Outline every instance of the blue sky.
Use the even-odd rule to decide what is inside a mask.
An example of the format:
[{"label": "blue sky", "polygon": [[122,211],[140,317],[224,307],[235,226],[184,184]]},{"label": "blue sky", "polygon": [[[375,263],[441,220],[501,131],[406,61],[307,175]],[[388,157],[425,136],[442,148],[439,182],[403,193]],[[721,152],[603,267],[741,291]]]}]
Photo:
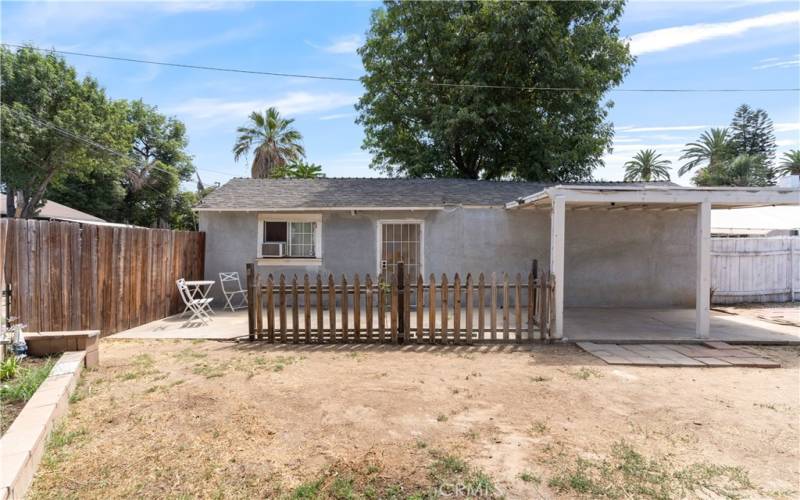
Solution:
[{"label": "blue sky", "polygon": [[[166,2],[20,3],[2,2],[1,36],[6,43],[31,43],[43,47],[105,55],[267,71],[357,77],[364,71],[355,50],[368,28],[370,11],[379,5],[371,2],[170,3]],[[247,162],[235,163],[231,153],[236,127],[244,123],[250,111],[273,105],[292,118],[303,135],[309,161],[321,164],[328,176],[377,176],[368,166],[371,156],[361,149],[363,131],[355,122],[353,105],[363,90],[359,83],[258,76],[171,68],[69,56],[65,58],[83,74],[94,75],[114,98],[141,99],[186,122],[196,166],[205,183],[250,175]],[[629,37],[638,61],[621,88],[727,88],[800,87],[800,5],[796,2],[655,2],[633,1],[628,4],[621,25],[623,35]],[[744,103],[765,109],[774,121],[780,151],[800,147],[800,94],[794,93],[697,94],[613,93],[608,97],[616,103],[610,117],[616,128],[614,152],[605,157],[606,166],[595,171],[596,178],[621,181],[624,163],[639,149],[653,147],[676,164],[682,145],[696,138],[706,127],[727,125],[737,105]],[[687,176],[676,181],[689,184]]]}]

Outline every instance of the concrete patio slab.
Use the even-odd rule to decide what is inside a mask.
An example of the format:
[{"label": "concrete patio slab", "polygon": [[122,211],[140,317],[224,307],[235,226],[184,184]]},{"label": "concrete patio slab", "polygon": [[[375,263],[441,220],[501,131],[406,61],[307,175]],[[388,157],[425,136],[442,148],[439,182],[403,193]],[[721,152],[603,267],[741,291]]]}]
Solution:
[{"label": "concrete patio slab", "polygon": [[[580,342],[638,343],[649,342],[667,343],[672,342],[699,342],[695,332],[695,310],[689,309],[586,308],[568,308],[565,312],[565,340]],[[708,343],[713,342],[767,344],[791,344],[800,345],[800,328],[786,325],[781,325],[748,317],[712,312],[710,323],[710,339],[703,339]]]},{"label": "concrete patio slab", "polygon": [[[695,334],[694,309],[578,308],[568,308],[565,313],[565,341],[581,342],[616,343],[622,344],[637,343],[693,343],[697,345],[683,347],[714,348],[716,342],[752,344],[800,344],[800,328],[782,325],[756,319],[720,313],[712,314],[710,339],[699,340]],[[187,325],[187,317],[173,316],[114,334],[110,338],[131,339],[195,339],[226,340],[248,336],[247,310],[240,310],[235,312],[217,311],[208,326],[196,321]],[[287,314],[287,332],[292,332],[292,314]],[[511,313],[510,338],[513,339],[516,326]],[[608,353],[624,357],[627,353],[617,350]],[[328,315],[324,314],[323,327],[328,328]],[[426,308],[423,325],[427,328],[428,313]],[[498,329],[502,332],[502,314],[498,319]],[[352,308],[349,317],[349,325],[354,325]],[[462,326],[466,323],[466,314],[462,311]],[[695,356],[703,356],[703,350],[691,354]],[[362,326],[366,324],[362,310]],[[472,323],[477,326],[477,316]],[[728,346],[736,350],[740,346]],[[523,332],[528,329],[524,323]]]}]

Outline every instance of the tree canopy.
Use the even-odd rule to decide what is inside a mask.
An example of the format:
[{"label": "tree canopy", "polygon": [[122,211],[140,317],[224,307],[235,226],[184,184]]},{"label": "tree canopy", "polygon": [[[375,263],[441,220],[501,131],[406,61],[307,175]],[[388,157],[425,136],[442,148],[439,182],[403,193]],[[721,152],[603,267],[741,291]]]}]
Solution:
[{"label": "tree canopy", "polygon": [[656,153],[654,149],[641,150],[629,161],[625,163],[625,173],[624,180],[628,182],[670,181],[670,176],[669,172],[671,161],[661,158],[661,154]]},{"label": "tree canopy", "polygon": [[193,219],[185,195],[180,192],[180,183],[190,179],[194,171],[191,157],[186,151],[188,141],[183,123],[159,113],[157,109],[142,102],[109,99],[96,80],[88,77],[80,79],[75,70],[60,57],[25,47],[14,52],[2,48],[2,184],[11,205],[18,201],[15,212],[19,217],[33,217],[46,198],[114,222],[129,223],[144,226],[189,228],[182,221]]},{"label": "tree canopy", "polygon": [[234,157],[235,161],[252,153],[251,176],[255,178],[264,178],[273,177],[273,171],[283,172],[285,167],[289,164],[299,162],[305,155],[305,151],[302,145],[302,135],[292,126],[294,119],[283,118],[275,107],[270,107],[264,112],[255,111],[250,114],[248,124],[237,129],[239,135],[233,148]]},{"label": "tree canopy", "polygon": [[[391,0],[373,12],[366,42],[359,50],[367,74],[362,80],[366,90],[356,107],[365,130],[364,148],[373,153],[372,167],[390,175],[418,177],[514,178],[545,181],[567,181],[588,179],[610,145],[614,130],[605,120],[612,102],[602,102],[606,91],[622,82],[633,62],[626,42],[620,37],[618,24],[623,8],[623,1],[585,2],[405,2]],[[576,88],[580,91],[547,89]]]},{"label": "tree canopy", "polygon": [[694,184],[701,186],[766,186],[774,184],[776,171],[772,166],[775,154],[776,144],[772,121],[763,109],[753,109],[744,103],[736,109],[729,128],[713,128],[702,133],[698,141],[687,144],[680,159],[687,161],[678,169],[680,177],[695,169]]},{"label": "tree canopy", "polygon": [[[108,99],[96,80],[88,77],[79,79],[74,69],[61,58],[50,54],[41,54],[29,48],[24,48],[14,52],[0,47],[2,110],[2,181],[9,200],[18,216],[31,218],[42,205],[48,191],[54,184],[65,183],[70,175],[96,183],[102,183],[119,175],[119,168],[106,152],[92,149],[87,144],[64,133],[60,129],[89,140],[124,149],[129,130],[124,122],[124,106]],[[119,193],[112,189],[98,201],[113,204]]]}]

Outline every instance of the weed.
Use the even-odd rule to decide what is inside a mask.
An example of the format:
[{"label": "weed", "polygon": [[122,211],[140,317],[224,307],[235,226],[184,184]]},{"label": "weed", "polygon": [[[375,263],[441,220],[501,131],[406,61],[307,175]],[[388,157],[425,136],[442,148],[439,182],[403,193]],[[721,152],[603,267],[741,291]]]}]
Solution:
[{"label": "weed", "polygon": [[16,369],[16,376],[0,387],[0,402],[3,404],[28,401],[33,395],[36,390],[48,376],[54,364],[53,358],[48,358],[45,363],[28,367],[24,362],[19,364]]},{"label": "weed", "polygon": [[551,378],[538,375],[540,376],[533,376],[529,377],[530,381],[535,382],[546,382],[551,380]]},{"label": "weed", "polygon": [[735,497],[754,488],[746,472],[739,467],[721,466],[713,464],[697,463],[681,468],[676,468],[665,458],[646,458],[625,442],[617,442],[612,446],[610,458],[605,460],[591,460],[578,458],[574,466],[568,467],[550,479],[548,485],[560,493],[571,493],[599,497],[642,497],[663,499],[674,498],[685,498],[700,490],[711,492],[717,495],[727,497]]},{"label": "weed", "polygon": [[598,378],[602,376],[597,370],[592,368],[582,367],[576,372],[571,373],[572,376],[580,380],[587,380],[593,376]]},{"label": "weed", "polygon": [[215,364],[203,363],[199,363],[194,366],[192,372],[197,375],[201,375],[208,379],[220,377],[224,376],[229,366],[227,363]]},{"label": "weed", "polygon": [[345,500],[346,499],[352,499],[356,497],[353,485],[353,481],[352,478],[346,477],[337,477],[331,485],[330,490],[331,495],[333,498]]},{"label": "weed", "polygon": [[315,481],[309,482],[302,484],[293,490],[289,498],[296,500],[311,499],[315,499],[319,497],[320,489],[322,482],[320,479]]},{"label": "weed", "polygon": [[549,426],[545,420],[538,420],[533,422],[530,428],[530,432],[534,434],[544,434],[549,430]]},{"label": "weed", "polygon": [[198,359],[206,358],[208,354],[204,353],[195,351],[191,349],[187,348],[180,351],[172,355],[177,359],[183,361],[192,361]]},{"label": "weed", "polygon": [[431,466],[431,470],[433,473],[458,474],[466,471],[467,467],[466,463],[461,459],[453,455],[446,454],[444,455],[439,455]]},{"label": "weed", "polygon": [[48,441],[46,452],[42,460],[43,465],[48,468],[53,468],[63,459],[65,448],[83,439],[88,436],[88,432],[85,428],[81,427],[74,431],[66,431],[65,424],[62,423],[53,430]]},{"label": "weed", "polygon": [[437,422],[446,422],[448,419],[447,415],[441,414],[440,413],[437,417]]},{"label": "weed", "polygon": [[140,378],[151,375],[157,375],[162,373],[152,367],[155,363],[154,359],[147,353],[136,355],[132,360],[133,369],[117,376],[118,380],[126,381]]},{"label": "weed", "polygon": [[530,472],[527,471],[520,474],[519,477],[521,480],[528,483],[539,484],[541,483],[541,479],[536,475]]},{"label": "weed", "polygon": [[416,443],[416,447],[419,449],[423,449],[427,447],[427,443],[425,441],[421,440],[417,440]]},{"label": "weed", "polygon": [[18,360],[16,356],[11,356],[0,364],[0,381],[8,380],[14,378],[17,374],[19,370],[19,364]]}]

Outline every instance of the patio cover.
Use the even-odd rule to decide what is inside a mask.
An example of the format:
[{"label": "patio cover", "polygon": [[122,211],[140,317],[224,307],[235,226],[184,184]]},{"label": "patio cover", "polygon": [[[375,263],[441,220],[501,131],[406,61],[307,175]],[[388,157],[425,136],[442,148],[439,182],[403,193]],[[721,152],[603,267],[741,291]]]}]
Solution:
[{"label": "patio cover", "polygon": [[564,259],[566,210],[640,211],[645,210],[668,211],[695,211],[697,215],[696,235],[697,241],[696,312],[696,333],[698,338],[708,338],[710,326],[710,280],[711,208],[740,208],[785,205],[800,205],[800,189],[776,187],[764,188],[712,188],[665,186],[576,186],[560,185],[545,189],[506,204],[507,209],[534,209],[549,210],[551,215],[550,260],[550,272],[555,276],[554,305],[555,317],[554,338],[563,338],[564,310]]}]

